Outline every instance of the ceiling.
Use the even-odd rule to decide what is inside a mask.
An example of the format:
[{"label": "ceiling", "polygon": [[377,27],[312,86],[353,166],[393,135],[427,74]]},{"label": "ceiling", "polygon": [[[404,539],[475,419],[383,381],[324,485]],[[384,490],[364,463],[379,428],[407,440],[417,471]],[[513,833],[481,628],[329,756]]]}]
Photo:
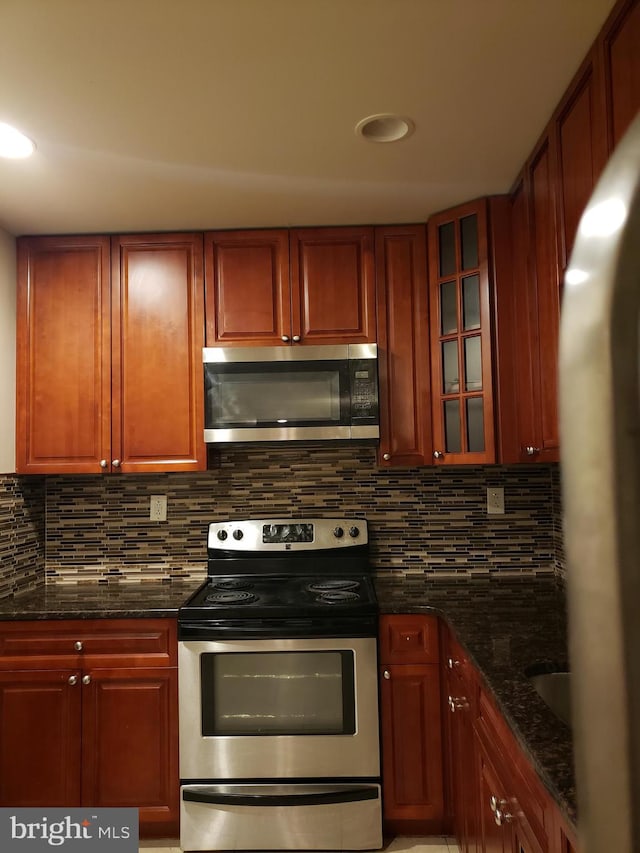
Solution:
[{"label": "ceiling", "polygon": [[[155,231],[225,228],[425,221],[431,213],[482,195],[507,191],[612,6],[614,0],[54,0],[0,0],[0,120],[17,126],[37,143],[36,155],[24,161],[0,160],[0,227],[13,234]],[[366,115],[391,112],[410,117],[416,124],[412,136],[394,144],[374,144],[355,135],[354,125]]]}]

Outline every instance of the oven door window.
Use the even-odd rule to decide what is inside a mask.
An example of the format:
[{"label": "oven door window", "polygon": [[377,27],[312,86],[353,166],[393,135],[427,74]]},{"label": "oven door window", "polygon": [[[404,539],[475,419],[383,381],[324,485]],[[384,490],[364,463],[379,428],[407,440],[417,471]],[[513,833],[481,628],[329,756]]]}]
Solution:
[{"label": "oven door window", "polygon": [[355,699],[353,651],[333,651],[202,653],[201,658],[202,736],[234,735],[251,736],[278,735],[351,735],[355,733]]},{"label": "oven door window", "polygon": [[289,362],[245,364],[204,364],[206,404],[205,425],[206,429],[260,426],[266,427],[337,426],[350,425],[349,379],[348,364],[344,362],[319,362],[311,366],[305,362]]}]

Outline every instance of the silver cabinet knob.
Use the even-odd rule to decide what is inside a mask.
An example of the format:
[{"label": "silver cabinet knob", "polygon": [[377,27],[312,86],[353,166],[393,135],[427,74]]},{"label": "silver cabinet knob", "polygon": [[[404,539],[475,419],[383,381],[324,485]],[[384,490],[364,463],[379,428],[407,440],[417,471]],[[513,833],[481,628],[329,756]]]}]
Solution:
[{"label": "silver cabinet knob", "polygon": [[447,665],[448,669],[452,670],[460,666],[460,661],[449,657],[447,661]]},{"label": "silver cabinet knob", "polygon": [[289,336],[285,335],[283,335],[282,334],[281,339],[283,342],[287,342],[290,340]]},{"label": "silver cabinet knob", "polygon": [[112,462],[112,466],[115,468],[121,467],[120,466],[121,463],[119,459],[114,459]]},{"label": "silver cabinet knob", "polygon": [[89,685],[91,682],[91,676],[89,674],[82,676],[82,681],[83,685]]},{"label": "silver cabinet knob", "polygon": [[100,466],[102,469],[106,469],[108,466],[107,460],[106,459],[102,459],[101,461],[100,459]]},{"label": "silver cabinet knob", "polygon": [[77,651],[82,651],[83,649],[83,645],[82,641],[76,641],[74,644],[74,649]]},{"label": "silver cabinet knob", "polygon": [[528,456],[532,456],[537,454],[540,452],[540,448],[533,446],[525,446],[525,451]]},{"label": "silver cabinet knob", "polygon": [[292,338],[293,342],[300,342],[301,338],[300,335],[294,335]]},{"label": "silver cabinet knob", "polygon": [[383,676],[385,680],[390,680],[391,676],[391,674],[389,670],[384,670],[383,672]]},{"label": "silver cabinet knob", "polygon": [[389,453],[384,453],[383,456],[383,460],[386,461],[390,461],[391,457],[391,454]]},{"label": "silver cabinet knob", "polygon": [[437,450],[433,452],[433,457],[436,459],[443,459],[445,454],[442,451]]},{"label": "silver cabinet knob", "polygon": [[78,681],[78,676],[76,675],[70,675],[68,679],[68,684],[72,686],[76,685]]}]

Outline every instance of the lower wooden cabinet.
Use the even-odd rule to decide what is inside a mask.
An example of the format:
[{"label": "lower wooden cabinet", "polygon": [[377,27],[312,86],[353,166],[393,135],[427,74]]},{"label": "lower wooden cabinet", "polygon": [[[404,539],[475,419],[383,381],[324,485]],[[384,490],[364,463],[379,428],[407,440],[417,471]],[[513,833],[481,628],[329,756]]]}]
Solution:
[{"label": "lower wooden cabinet", "polygon": [[142,837],[178,835],[179,792],[177,704],[177,645],[175,620],[166,619],[104,620],[5,623],[0,626],[0,806],[52,806],[138,807]]},{"label": "lower wooden cabinet", "polygon": [[578,849],[574,833],[564,822],[556,805],[546,791],[484,685],[481,677],[468,660],[465,652],[446,626],[441,624],[441,641],[443,655],[445,772],[449,826],[453,829],[462,853],[577,853]]},{"label": "lower wooden cabinet", "polygon": [[[436,616],[382,616],[380,633],[383,809],[385,828],[403,834],[428,834],[442,832],[444,816],[443,763],[442,757],[440,679],[438,660],[438,634]],[[407,663],[400,662],[404,653]]]}]

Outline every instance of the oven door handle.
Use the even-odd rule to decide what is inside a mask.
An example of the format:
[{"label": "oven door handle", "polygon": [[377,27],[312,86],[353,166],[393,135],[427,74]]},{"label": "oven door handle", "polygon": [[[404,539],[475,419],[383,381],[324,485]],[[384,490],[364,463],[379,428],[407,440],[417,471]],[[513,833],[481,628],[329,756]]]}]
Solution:
[{"label": "oven door handle", "polygon": [[230,792],[227,786],[203,786],[196,789],[185,789],[182,793],[183,800],[198,803],[261,807],[270,806],[291,806],[331,804],[364,801],[379,798],[379,789],[375,786],[361,786],[328,788],[322,791],[291,793],[276,792],[270,793],[274,786],[257,787],[254,793],[248,793],[246,788],[236,793]]}]

